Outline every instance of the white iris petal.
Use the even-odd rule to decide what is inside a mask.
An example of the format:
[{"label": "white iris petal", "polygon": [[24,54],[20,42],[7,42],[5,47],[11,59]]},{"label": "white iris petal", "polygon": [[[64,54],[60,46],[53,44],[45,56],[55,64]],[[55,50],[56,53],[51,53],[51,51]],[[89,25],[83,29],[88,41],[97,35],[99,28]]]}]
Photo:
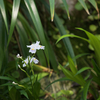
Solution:
[{"label": "white iris petal", "polygon": [[26,46],[31,49],[28,51],[32,53],[32,54],[37,52],[36,51],[36,50],[43,49],[44,49],[44,46],[38,44],[41,42],[37,41],[36,42],[36,43],[29,45]]},{"label": "white iris petal", "polygon": [[26,64],[34,62],[36,65],[39,61],[34,57],[32,59],[29,55],[23,62],[22,60],[23,64],[23,68],[24,66],[25,68]]}]

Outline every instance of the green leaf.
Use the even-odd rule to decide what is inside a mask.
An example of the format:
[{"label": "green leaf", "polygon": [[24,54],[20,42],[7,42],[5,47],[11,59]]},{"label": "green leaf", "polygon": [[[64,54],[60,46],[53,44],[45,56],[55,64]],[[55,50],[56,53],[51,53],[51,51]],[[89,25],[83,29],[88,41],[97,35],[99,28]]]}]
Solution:
[{"label": "green leaf", "polygon": [[82,97],[83,95],[83,100],[87,100],[87,95],[90,84],[92,80],[92,79],[88,81],[87,81],[83,88],[83,94]]},{"label": "green leaf", "polygon": [[20,21],[18,20],[17,19],[16,28],[17,29],[19,36],[19,40],[22,52],[23,56],[26,57],[30,54],[29,53],[27,46],[29,43],[29,42],[26,31],[24,29]]},{"label": "green leaf", "polygon": [[0,7],[1,11],[4,21],[7,31],[8,33],[8,27],[7,18],[6,11],[4,3],[4,0],[0,0]]},{"label": "green leaf", "polygon": [[6,29],[5,28],[7,27],[5,27],[3,19],[1,13],[0,14],[0,74],[3,75],[4,75],[6,67],[7,67],[7,63],[8,57],[7,59],[8,49],[4,49],[6,48],[7,40],[7,36]]},{"label": "green leaf", "polygon": [[83,67],[85,68],[81,68],[75,75],[75,76],[81,73],[86,70],[91,69],[93,68],[87,67]]},{"label": "green leaf", "polygon": [[0,79],[3,80],[10,80],[16,82],[17,82],[17,80],[11,77],[12,78],[4,76],[0,76]]},{"label": "green leaf", "polygon": [[61,68],[66,77],[71,80],[83,86],[85,83],[84,79],[82,77],[78,76],[74,76],[74,74],[70,71],[66,69],[62,66],[60,65]]},{"label": "green leaf", "polygon": [[89,32],[81,28],[76,28],[83,31],[86,33],[90,40],[90,43],[94,49],[96,60],[99,67],[100,67],[100,60],[99,62],[100,58],[100,43],[99,39]]},{"label": "green leaf", "polygon": [[35,98],[35,100],[39,100],[39,97],[41,85],[38,81],[36,81],[33,86],[34,86],[33,89],[33,95]]},{"label": "green leaf", "polygon": [[[55,23],[61,35],[65,35],[66,33],[66,31],[64,27],[61,22],[60,18],[58,17],[56,13],[55,14],[54,19],[54,23]],[[73,49],[70,41],[69,38],[65,38],[67,39],[63,39],[64,44],[66,49],[67,50],[69,55],[70,55],[71,58],[74,58],[75,57]],[[45,1],[41,0],[40,0],[44,5],[49,12],[49,7],[47,3]],[[75,63],[77,62],[75,61],[74,61]]]},{"label": "green leaf", "polygon": [[77,69],[73,61],[70,57],[69,55],[68,58],[69,64],[71,71],[74,73],[72,74],[76,74],[77,73]]},{"label": "green leaf", "polygon": [[0,86],[1,87],[5,86],[4,87],[6,86],[13,85],[12,83],[6,83],[1,85]]},{"label": "green leaf", "polygon": [[16,22],[19,8],[20,2],[20,0],[13,0],[13,5],[12,12],[12,16],[10,30],[8,40],[7,46],[8,46],[12,36],[13,32]]},{"label": "green leaf", "polygon": [[42,25],[40,19],[36,6],[34,0],[24,0],[25,3],[31,17],[33,22],[38,35],[40,40],[43,46],[44,44],[45,47],[45,51],[44,49],[45,52],[45,54],[48,64],[49,67],[49,59],[48,54],[48,50],[46,42],[45,36]]},{"label": "green leaf", "polygon": [[88,0],[94,7],[97,11],[99,15],[99,10],[97,4],[95,0]]},{"label": "green leaf", "polygon": [[47,44],[49,55],[49,57],[51,65],[54,70],[54,71],[58,72],[58,66],[57,59],[56,59],[54,51],[49,41],[50,41],[47,35],[46,36]]},{"label": "green leaf", "polygon": [[0,79],[7,80],[13,80],[11,78],[4,76],[0,76]]},{"label": "green leaf", "polygon": [[71,79],[64,77],[65,78],[61,78],[54,81],[48,85],[45,89],[46,89],[54,83],[56,82],[63,81],[67,81],[65,80],[72,81]]},{"label": "green leaf", "polygon": [[89,14],[90,16],[90,14],[86,5],[84,0],[78,0],[82,5],[86,11],[88,15]]},{"label": "green leaf", "polygon": [[[73,49],[70,41],[68,37],[65,37],[67,38],[63,39],[64,44],[67,51],[71,58],[74,58],[75,57]],[[56,15],[58,14],[55,14],[54,19],[54,21],[57,27],[58,28],[61,35],[61,36],[66,34],[66,31],[63,26],[58,16]],[[74,62],[75,62],[75,61],[74,60]]]},{"label": "green leaf", "polygon": [[50,6],[51,17],[51,21],[53,21],[54,16],[54,12],[55,0],[49,0]]},{"label": "green leaf", "polygon": [[59,38],[56,43],[57,43],[62,39],[68,37],[74,37],[87,41],[89,44],[89,40],[76,35],[73,35],[69,34],[71,35],[67,34],[69,35],[64,35]]},{"label": "green leaf", "polygon": [[12,87],[10,91],[9,92],[9,93],[11,100],[20,100],[21,99],[20,96],[20,92],[16,90],[18,89],[14,88],[16,87]]},{"label": "green leaf", "polygon": [[68,10],[68,5],[66,1],[67,0],[62,0],[66,10],[69,20],[70,19],[69,8]]}]

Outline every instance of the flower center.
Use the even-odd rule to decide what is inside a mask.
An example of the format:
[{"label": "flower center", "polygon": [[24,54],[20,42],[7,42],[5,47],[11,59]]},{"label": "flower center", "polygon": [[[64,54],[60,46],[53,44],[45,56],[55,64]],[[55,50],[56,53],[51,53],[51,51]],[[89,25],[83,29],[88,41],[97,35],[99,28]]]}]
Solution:
[{"label": "flower center", "polygon": [[34,50],[33,48],[32,50]]}]

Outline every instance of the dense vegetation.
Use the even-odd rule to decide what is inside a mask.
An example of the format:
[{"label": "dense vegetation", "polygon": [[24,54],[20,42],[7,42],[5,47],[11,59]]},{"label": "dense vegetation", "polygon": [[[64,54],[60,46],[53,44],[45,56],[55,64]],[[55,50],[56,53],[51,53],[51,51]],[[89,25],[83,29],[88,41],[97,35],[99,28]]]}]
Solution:
[{"label": "dense vegetation", "polygon": [[99,34],[100,30],[99,25],[100,27],[100,14],[99,16],[100,0],[80,0],[76,1],[73,11],[69,12],[69,6],[67,1],[63,0],[56,8],[56,0],[48,0],[46,3],[46,0],[0,0],[0,100],[59,100],[100,100],[100,79],[99,81],[100,73],[100,36]]}]

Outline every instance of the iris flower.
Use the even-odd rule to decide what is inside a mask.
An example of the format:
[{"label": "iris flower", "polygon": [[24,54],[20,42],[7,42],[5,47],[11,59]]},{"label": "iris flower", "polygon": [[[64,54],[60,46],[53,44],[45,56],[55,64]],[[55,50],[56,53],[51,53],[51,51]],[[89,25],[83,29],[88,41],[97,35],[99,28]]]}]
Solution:
[{"label": "iris flower", "polygon": [[31,58],[29,55],[24,61],[21,62],[25,63],[23,65],[24,68],[28,63],[30,63],[34,62],[36,65],[39,61],[34,57]]},{"label": "iris flower", "polygon": [[31,54],[36,53],[36,50],[43,49],[44,49],[44,46],[38,44],[41,42],[37,41],[35,41],[37,42],[30,45],[27,45],[28,48],[30,48],[29,52],[33,53]]}]

